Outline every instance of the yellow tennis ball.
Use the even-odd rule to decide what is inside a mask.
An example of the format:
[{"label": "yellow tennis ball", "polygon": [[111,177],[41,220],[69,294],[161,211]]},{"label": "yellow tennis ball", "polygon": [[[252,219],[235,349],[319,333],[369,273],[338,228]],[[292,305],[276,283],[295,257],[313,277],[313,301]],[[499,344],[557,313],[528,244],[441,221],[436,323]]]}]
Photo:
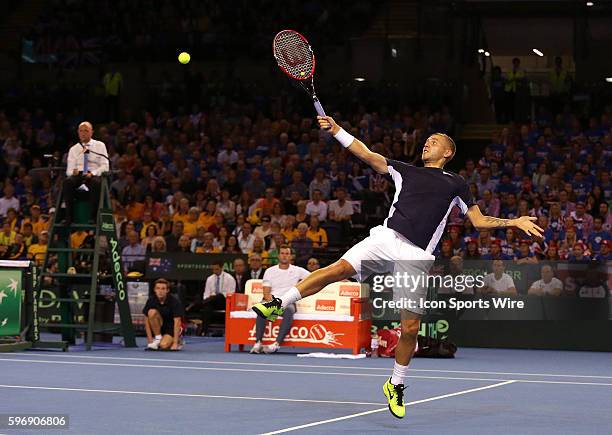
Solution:
[{"label": "yellow tennis ball", "polygon": [[303,72],[300,72],[300,75],[303,76],[305,75],[305,72],[301,71]]},{"label": "yellow tennis ball", "polygon": [[190,59],[190,54],[186,52],[181,52],[178,57],[178,59],[181,64],[185,64],[189,63]]}]

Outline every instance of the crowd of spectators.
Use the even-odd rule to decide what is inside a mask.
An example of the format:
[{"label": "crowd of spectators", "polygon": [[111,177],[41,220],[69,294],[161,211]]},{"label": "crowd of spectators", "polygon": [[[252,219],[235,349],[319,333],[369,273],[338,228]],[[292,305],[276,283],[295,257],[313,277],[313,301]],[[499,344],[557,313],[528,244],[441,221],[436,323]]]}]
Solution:
[{"label": "crowd of spectators", "polygon": [[[121,125],[114,122],[97,128],[93,136],[107,144],[112,166],[117,171],[110,185],[121,247],[126,257],[126,270],[139,263],[148,252],[239,253],[258,254],[266,266],[277,263],[278,246],[287,242],[293,246],[296,265],[314,267],[330,246],[345,247],[356,237],[355,229],[364,226],[366,217],[383,218],[391,196],[391,184],[383,177],[373,174],[315,125],[314,119],[279,113],[269,118],[247,106],[233,109],[246,115],[201,111],[195,106],[190,114],[145,113],[140,121]],[[42,154],[55,151],[60,160],[65,160],[73,124],[52,122],[41,110],[28,111],[24,109],[11,116],[0,113],[0,138],[2,145],[3,196],[0,200],[0,215],[6,231],[0,242],[4,258],[23,258],[29,255],[40,261],[45,255],[36,242],[47,228],[49,216],[54,210],[58,183],[43,168]],[[448,111],[434,112],[424,107],[387,117],[375,113],[350,117],[354,132],[380,151],[401,159],[413,159],[419,141],[428,132],[448,129],[452,122]],[[70,242],[75,248],[86,242],[87,231],[75,231]],[[26,240],[21,240],[22,234],[30,234]]]},{"label": "crowd of spectators", "polygon": [[[146,113],[129,123],[95,126],[94,138],[107,144],[113,168],[118,171],[111,183],[113,208],[127,270],[137,266],[148,252],[241,253],[260,258],[265,268],[278,262],[278,246],[290,243],[296,265],[317,267],[335,259],[363,235],[363,230],[382,221],[393,198],[393,184],[389,178],[373,173],[316,126],[314,119],[301,117],[297,112],[272,111],[270,117],[248,105],[233,105],[231,112],[199,110],[195,105],[190,113]],[[513,260],[519,263],[566,260],[572,262],[612,259],[611,252],[612,151],[611,108],[583,121],[568,111],[552,116],[544,114],[530,124],[501,129],[480,157],[466,159],[458,172],[467,179],[477,203],[485,214],[505,218],[534,215],[545,232],[544,241],[527,240],[513,228],[491,231],[478,231],[454,209],[450,215],[446,231],[435,253],[444,261],[458,255],[465,259]],[[32,258],[40,262],[44,256],[49,215],[53,213],[58,184],[44,170],[28,171],[45,166],[41,156],[45,151],[61,150],[62,159],[72,142],[67,131],[76,131],[76,125],[54,123],[52,114],[22,109],[16,113],[0,113],[2,196],[0,200],[0,255],[4,258]],[[448,132],[453,120],[447,109],[433,111],[425,106],[389,114],[358,112],[338,116],[351,124],[350,131],[374,150],[395,159],[410,161],[420,154],[419,145],[430,132]],[[79,230],[72,235],[71,246],[80,247],[92,235]],[[448,169],[459,168],[453,161]]]},{"label": "crowd of spectators", "polygon": [[539,260],[566,260],[574,262],[587,262],[594,259],[610,261],[612,218],[609,209],[612,199],[612,184],[610,177],[612,158],[611,110],[609,106],[600,116],[592,116],[583,123],[569,111],[551,117],[543,116],[530,124],[520,125],[514,131],[504,127],[485,149],[480,159],[467,159],[459,173],[468,180],[472,192],[483,213],[496,217],[511,218],[529,215],[537,217],[539,226],[544,229],[544,240],[535,242],[524,238],[512,228],[495,231],[475,231],[469,221],[451,215],[448,227],[448,236],[439,246],[441,256],[448,257],[459,254],[470,259],[496,259],[535,262]]}]

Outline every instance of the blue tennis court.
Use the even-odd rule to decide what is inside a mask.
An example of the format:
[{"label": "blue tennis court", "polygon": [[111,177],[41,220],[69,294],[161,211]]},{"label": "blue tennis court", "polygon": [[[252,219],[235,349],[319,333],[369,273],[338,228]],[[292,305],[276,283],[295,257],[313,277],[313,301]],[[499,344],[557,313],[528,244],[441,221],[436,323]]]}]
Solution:
[{"label": "blue tennis court", "polygon": [[87,434],[198,433],[210,434],[341,433],[449,433],[462,434],[485,433],[508,434],[609,434],[612,426],[612,366],[609,354],[603,353],[462,348],[452,360],[416,359],[412,362],[406,390],[407,414],[403,420],[394,419],[388,411],[380,388],[393,365],[390,359],[333,360],[296,357],[296,352],[285,351],[269,356],[234,352],[225,354],[220,340],[191,338],[182,352],[145,352],[141,349],[107,348],[87,353],[76,348],[67,353],[35,351],[0,355],[0,369],[3,374],[0,384],[1,413],[69,414],[69,433]]}]

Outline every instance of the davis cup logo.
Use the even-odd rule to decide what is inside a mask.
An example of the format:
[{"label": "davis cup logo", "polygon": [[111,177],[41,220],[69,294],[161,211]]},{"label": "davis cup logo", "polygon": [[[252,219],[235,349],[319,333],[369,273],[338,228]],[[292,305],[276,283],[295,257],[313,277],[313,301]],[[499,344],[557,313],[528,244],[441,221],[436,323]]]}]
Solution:
[{"label": "davis cup logo", "polygon": [[[335,333],[329,330],[323,324],[316,324],[308,328],[302,325],[301,327],[293,326],[290,330],[284,341],[287,342],[298,342],[318,344],[324,344],[333,347],[343,344],[337,340],[337,337],[344,335],[343,333]],[[278,336],[279,326],[272,327],[272,323],[268,323],[265,330],[264,337],[264,341],[274,339]],[[255,341],[256,326],[253,326],[249,332],[249,341]]]}]

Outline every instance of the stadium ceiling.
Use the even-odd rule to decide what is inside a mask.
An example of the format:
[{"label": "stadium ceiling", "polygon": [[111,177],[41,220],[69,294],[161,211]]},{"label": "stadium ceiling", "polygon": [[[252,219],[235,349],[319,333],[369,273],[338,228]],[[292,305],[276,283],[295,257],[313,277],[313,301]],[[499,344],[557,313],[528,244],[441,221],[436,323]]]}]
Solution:
[{"label": "stadium ceiling", "polygon": [[456,5],[474,13],[484,16],[521,17],[572,17],[586,14],[594,16],[602,16],[600,15],[612,16],[612,1],[606,0],[592,0],[593,6],[589,7],[586,0],[540,0],[536,1],[526,0],[459,0]]},{"label": "stadium ceiling", "polygon": [[532,48],[537,47],[547,55],[569,55],[575,52],[577,41],[584,43],[612,41],[612,1],[593,0],[593,7],[588,7],[585,0],[570,0],[566,1],[550,0],[531,1],[525,0],[506,1],[502,0],[465,0],[456,4],[469,16],[479,17],[485,36],[488,50],[495,55],[525,55],[532,54]]}]

